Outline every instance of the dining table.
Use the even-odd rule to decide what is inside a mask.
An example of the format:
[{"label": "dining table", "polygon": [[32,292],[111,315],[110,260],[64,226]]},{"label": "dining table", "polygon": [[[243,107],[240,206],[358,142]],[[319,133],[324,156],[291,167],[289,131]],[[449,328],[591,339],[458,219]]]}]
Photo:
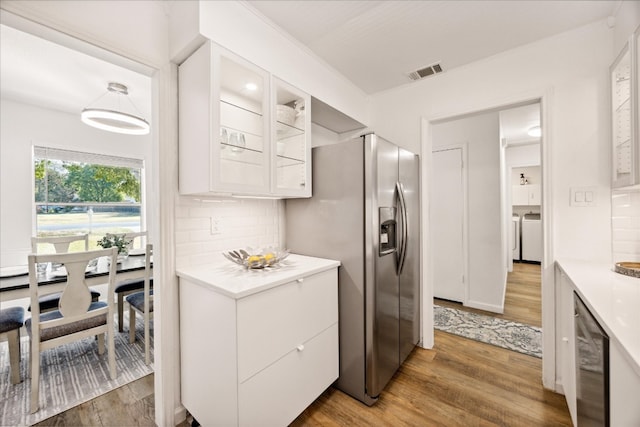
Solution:
[{"label": "dining table", "polygon": [[[0,270],[0,301],[4,302],[29,297],[29,280],[28,267],[25,265],[9,268],[5,268],[3,274]],[[118,262],[116,273],[116,281],[120,281],[142,277],[144,275],[145,263],[145,256],[136,256],[130,255]],[[38,282],[39,286],[47,286],[47,291],[55,292],[63,291],[66,281],[66,276],[63,268],[58,268],[48,264],[46,271],[38,272]],[[88,287],[106,283],[107,277],[109,273],[109,263],[106,257],[99,257],[96,265],[88,269],[85,275],[85,281]]]}]

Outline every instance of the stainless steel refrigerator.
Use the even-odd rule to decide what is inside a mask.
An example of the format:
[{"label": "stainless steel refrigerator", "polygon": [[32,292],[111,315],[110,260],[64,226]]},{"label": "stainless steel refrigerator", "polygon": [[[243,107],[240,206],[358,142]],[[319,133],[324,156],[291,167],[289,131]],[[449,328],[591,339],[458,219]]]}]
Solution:
[{"label": "stainless steel refrigerator", "polygon": [[418,342],[420,335],[419,265],[420,237],[419,157],[373,134],[345,142],[312,148],[313,194],[310,199],[290,199],[286,201],[286,245],[292,252],[340,260],[339,286],[340,375],[334,386],[370,406]]}]

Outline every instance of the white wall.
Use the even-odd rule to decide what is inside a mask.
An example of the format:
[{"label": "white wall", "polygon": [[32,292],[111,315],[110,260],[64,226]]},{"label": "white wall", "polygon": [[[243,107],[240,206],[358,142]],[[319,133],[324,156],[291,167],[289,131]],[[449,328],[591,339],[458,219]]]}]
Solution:
[{"label": "white wall", "polygon": [[627,190],[616,190],[612,192],[612,242],[613,262],[640,262],[640,189],[629,189]]},{"label": "white wall", "polygon": [[[520,146],[508,146],[505,150],[505,157],[506,165],[513,167],[522,166],[541,165],[540,144],[536,143],[537,144],[532,144]],[[540,185],[541,181],[536,182]]]},{"label": "white wall", "polygon": [[[459,144],[467,143],[467,201],[468,211],[467,215],[468,225],[468,276],[467,280],[468,296],[466,305],[496,312],[503,312],[503,300],[506,272],[502,257],[501,236],[500,191],[500,148],[499,117],[497,112],[489,112],[459,119],[447,121],[435,124],[432,129],[433,149]],[[435,177],[434,185],[440,185]],[[437,242],[442,245],[448,242]]]},{"label": "white wall", "polygon": [[[458,69],[451,70],[430,78],[373,96],[372,127],[396,141],[405,142],[414,152],[420,148],[420,118],[442,118],[509,104],[517,100],[530,100],[544,95],[548,98],[542,108],[549,108],[550,122],[543,124],[550,141],[551,159],[550,170],[552,188],[547,189],[553,198],[555,228],[552,242],[555,255],[607,261],[611,258],[609,220],[610,198],[609,158],[608,79],[608,66],[612,59],[612,32],[604,22],[597,22],[581,28],[488,58]],[[569,190],[571,186],[598,186],[598,206],[593,208],[569,208]]]},{"label": "white wall", "polygon": [[[33,178],[32,147],[35,145],[140,159],[145,160],[145,174],[152,177],[153,170],[151,161],[152,141],[149,136],[132,136],[110,133],[90,127],[81,122],[78,114],[69,114],[2,99],[0,122],[0,162],[2,173],[0,184],[0,243],[1,247],[0,266],[26,264],[26,256],[30,251],[30,238],[35,230],[33,211]],[[150,181],[147,181],[146,202],[152,206],[156,203]]]},{"label": "white wall", "polygon": [[[281,223],[284,213],[282,200],[271,200],[224,198],[208,198],[204,200],[192,197],[180,196],[176,211],[176,268],[194,265],[204,265],[220,258],[220,252],[224,250],[250,247],[259,248],[270,246],[281,246],[284,229]],[[218,219],[220,234],[211,234],[211,217]]]}]

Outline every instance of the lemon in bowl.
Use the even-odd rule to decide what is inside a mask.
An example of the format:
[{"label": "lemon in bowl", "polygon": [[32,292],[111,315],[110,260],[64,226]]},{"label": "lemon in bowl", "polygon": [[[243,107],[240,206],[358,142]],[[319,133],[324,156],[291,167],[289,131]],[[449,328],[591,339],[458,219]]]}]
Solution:
[{"label": "lemon in bowl", "polygon": [[265,257],[261,255],[252,255],[248,257],[246,261],[249,268],[259,268],[264,266],[265,264]]}]

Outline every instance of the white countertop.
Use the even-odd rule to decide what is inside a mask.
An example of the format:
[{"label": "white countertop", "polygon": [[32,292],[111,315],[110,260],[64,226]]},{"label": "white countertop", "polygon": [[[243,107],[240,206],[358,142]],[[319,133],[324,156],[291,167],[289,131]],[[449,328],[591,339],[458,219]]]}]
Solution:
[{"label": "white countertop", "polygon": [[573,283],[579,295],[607,333],[610,339],[618,342],[634,366],[635,371],[640,375],[640,279],[623,275],[613,271],[613,265],[604,264],[568,259],[562,259],[557,262],[559,266],[567,275]]},{"label": "white countertop", "polygon": [[340,265],[339,261],[293,254],[291,254],[276,266],[262,269],[247,269],[221,257],[210,264],[199,266],[194,266],[177,269],[177,276],[232,298],[237,299],[290,282],[299,278],[331,269],[336,268]]}]

